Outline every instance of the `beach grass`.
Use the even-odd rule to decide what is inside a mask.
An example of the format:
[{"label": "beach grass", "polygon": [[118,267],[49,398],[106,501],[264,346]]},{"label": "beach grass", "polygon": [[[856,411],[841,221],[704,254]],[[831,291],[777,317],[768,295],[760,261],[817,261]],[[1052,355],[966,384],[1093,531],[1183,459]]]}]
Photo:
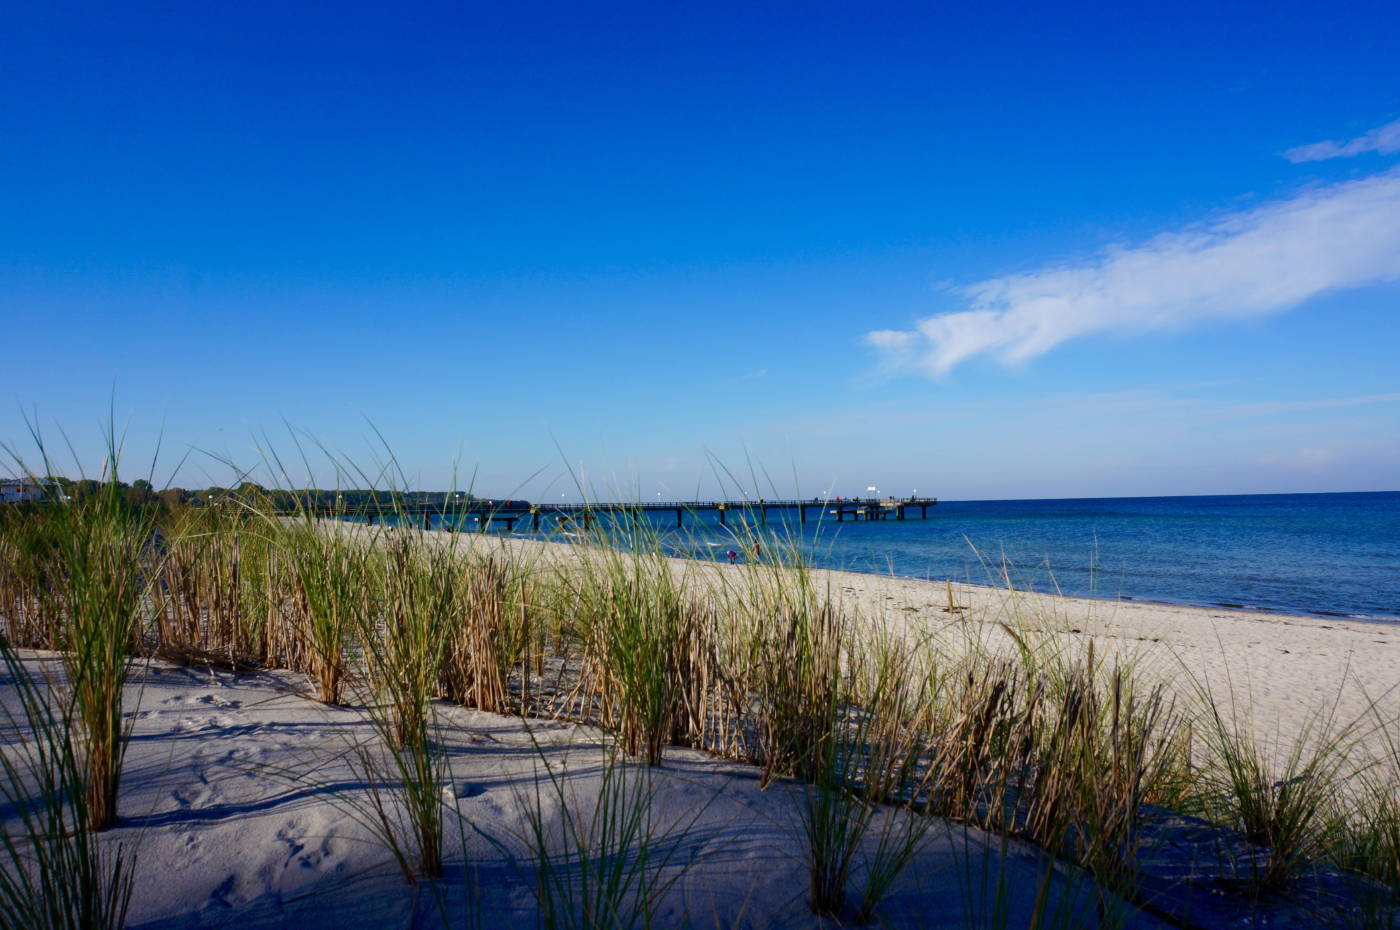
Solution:
[{"label": "beach grass", "polygon": [[1267,852],[1261,862],[1250,860],[1250,880],[1261,890],[1281,888],[1311,866],[1325,859],[1328,851],[1336,846],[1347,822],[1343,807],[1345,773],[1358,721],[1337,721],[1334,708],[1322,708],[1312,714],[1300,730],[1284,739],[1281,748],[1266,747],[1249,722],[1212,703],[1208,706],[1206,750],[1214,755],[1206,771],[1206,788],[1215,819],[1230,825]]},{"label": "beach grass", "polygon": [[[104,434],[103,478],[89,493],[64,505],[47,504],[28,507],[4,521],[5,549],[17,556],[18,569],[10,574],[14,592],[7,597],[6,637],[17,643],[58,648],[74,711],[62,718],[73,733],[85,784],[85,825],[99,831],[116,823],[122,763],[129,731],[122,714],[123,697],[134,655],[141,651],[153,584],[164,556],[156,531],[157,508],[126,500],[117,479],[122,456],[121,437],[110,423]],[[55,466],[37,430],[33,433],[43,474],[52,474]],[[19,455],[6,447],[21,473],[35,475]]]},{"label": "beach grass", "polygon": [[[23,712],[10,724],[33,733],[34,756],[5,777],[51,785],[4,841],[15,863],[51,841],[57,876],[85,869],[74,890],[98,921],[125,909],[130,861],[73,838],[115,823],[125,740],[131,724],[121,707],[134,657],[154,655],[193,663],[290,668],[305,674],[318,701],[357,708],[379,737],[350,747],[370,804],[360,812],[409,882],[443,873],[443,788],[450,780],[438,700],[488,712],[550,717],[602,727],[616,738],[600,761],[597,805],[577,811],[564,774],[543,763],[528,802],[540,910],[549,926],[647,925],[667,887],[663,835],[650,813],[653,772],[676,745],[759,766],[762,784],[793,789],[813,913],[860,923],[873,922],[935,824],[948,822],[1031,843],[1093,883],[1099,922],[1118,923],[1137,896],[1142,813],[1151,804],[1206,817],[1264,851],[1246,862],[1252,895],[1282,893],[1324,866],[1364,878],[1372,912],[1394,916],[1400,880],[1400,732],[1377,701],[1369,722],[1339,720],[1325,709],[1280,747],[1264,745],[1252,727],[1200,686],[1174,690],[1128,651],[1080,648],[1011,592],[999,623],[963,624],[951,606],[943,640],[863,614],[826,590],[789,536],[739,520],[730,532],[743,565],[677,561],[649,523],[623,520],[575,533],[565,556],[537,559],[483,537],[419,529],[390,503],[373,527],[324,518],[308,503],[287,516],[254,495],[177,507],[131,506],[111,479],[80,500],[0,511],[0,631]],[[67,690],[54,691],[21,676],[15,649],[55,649]],[[21,903],[58,879],[17,871],[13,896]],[[1047,889],[1040,914],[1052,925],[1059,899]]]},{"label": "beach grass", "polygon": [[96,831],[109,808],[93,811],[87,751],[74,719],[80,712],[75,691],[64,684],[59,669],[44,671],[21,657],[5,638],[0,638],[0,667],[10,699],[0,704],[4,746],[0,754],[0,803],[6,811],[6,828],[0,835],[0,927],[4,930],[118,930],[123,927],[132,895],[134,849],[102,842]]},{"label": "beach grass", "polygon": [[547,930],[602,930],[659,927],[658,914],[663,896],[684,874],[687,864],[678,857],[686,834],[704,813],[704,804],[672,823],[659,820],[654,802],[657,787],[652,766],[632,764],[616,741],[606,741],[580,765],[596,787],[585,797],[578,796],[576,783],[567,776],[568,758],[552,763],[547,752],[536,742],[536,773],[521,802],[526,816],[526,843],[532,854],[540,924]]},{"label": "beach grass", "polygon": [[377,586],[373,583],[370,541],[322,532],[317,520],[309,514],[277,525],[277,545],[291,566],[295,585],[295,605],[291,629],[296,655],[302,658],[322,703],[340,705],[346,674],[346,651],[355,633],[373,622],[375,606],[371,601]]},{"label": "beach grass", "polygon": [[[364,776],[380,785],[392,785],[400,813],[390,814],[382,800],[375,807],[380,830],[402,867],[408,865],[405,848],[412,848],[414,869],[405,868],[405,877],[412,882],[415,872],[432,878],[443,874],[443,817],[441,792],[449,774],[448,760],[435,733],[437,727],[434,700],[437,696],[448,632],[458,619],[454,611],[460,566],[448,550],[425,546],[416,534],[395,534],[373,553],[380,566],[372,574],[380,581],[379,610],[364,615],[363,625],[357,630],[361,676],[365,686],[359,700],[384,745],[383,753],[363,752],[358,756]],[[399,829],[400,816],[409,829]]]}]

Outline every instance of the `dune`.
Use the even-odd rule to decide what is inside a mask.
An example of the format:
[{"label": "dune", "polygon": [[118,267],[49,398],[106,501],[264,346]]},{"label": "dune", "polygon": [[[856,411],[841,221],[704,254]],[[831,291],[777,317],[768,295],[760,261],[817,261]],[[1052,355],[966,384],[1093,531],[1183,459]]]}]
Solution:
[{"label": "dune", "polygon": [[[128,925],[139,928],[300,927],[355,930],[396,926],[504,926],[807,927],[844,925],[812,911],[803,809],[815,789],[787,778],[766,783],[761,769],[692,749],[669,747],[657,767],[622,758],[613,735],[571,721],[492,714],[435,701],[445,839],[443,877],[427,879],[400,865],[385,832],[406,843],[396,780],[362,693],[352,688],[343,707],[319,703],[306,675],[278,669],[231,670],[194,659],[182,664],[142,658],[124,692],[124,716],[131,726],[115,827],[100,834],[107,849],[123,848],[135,863]],[[976,650],[1014,654],[1030,636],[1041,650],[1121,660],[1168,687],[1182,707],[1207,696],[1281,751],[1307,733],[1321,714],[1338,721],[1394,719],[1400,668],[1400,631],[1384,624],[1130,602],[1078,599],[848,572],[816,571],[815,586],[865,637],[898,636],[913,647],[956,658]],[[1335,873],[1318,872],[1267,903],[1232,893],[1260,850],[1220,827],[1158,808],[1145,812],[1137,884],[1125,899],[1043,849],[961,823],[873,807],[872,828],[854,848],[847,892],[853,908],[876,874],[886,838],[914,837],[913,854],[872,915],[882,927],[1178,926],[1225,927],[1265,918],[1272,927],[1306,927],[1350,893]],[[463,554],[500,552],[517,561],[566,567],[597,556],[589,547],[483,535],[452,542]],[[690,585],[726,587],[742,596],[753,566],[670,561]],[[62,688],[62,668],[51,653],[26,651],[22,663],[38,679]],[[5,752],[26,736],[14,723],[14,681],[0,681],[0,704],[10,712]],[[444,545],[451,536],[414,531],[420,539]],[[338,524],[332,530],[357,535],[366,529]]]},{"label": "dune", "polygon": [[[311,700],[305,677],[277,670],[242,673],[152,661],[141,666],[127,690],[127,711],[134,725],[123,776],[118,826],[102,834],[102,843],[124,846],[137,862],[129,921],[132,928],[304,927],[343,930],[410,926],[509,927],[542,924],[532,820],[541,826],[568,879],[578,879],[561,824],[565,815],[591,820],[601,801],[645,796],[649,812],[627,855],[647,854],[652,927],[788,927],[839,926],[810,912],[800,817],[803,786],[783,779],[761,790],[758,769],[675,748],[658,768],[618,763],[604,732],[580,725],[497,715],[441,704],[439,738],[448,746],[446,869],[444,879],[408,884],[366,818],[372,818],[374,792],[387,790],[355,763],[354,746],[374,746],[377,735],[358,707],[328,707]],[[919,853],[878,911],[882,925],[896,927],[984,925],[994,912],[1004,914],[1008,926],[1028,926],[1049,858],[1033,847],[941,821],[929,826]],[[1095,896],[1090,882],[1061,866],[1052,871],[1052,907],[1091,921]],[[52,657],[30,653],[25,665],[51,678],[59,675]],[[563,893],[561,908],[576,911],[579,904]],[[1133,926],[1159,926],[1144,915]],[[581,925],[577,911],[562,926]],[[871,855],[878,830],[862,850]]]}]

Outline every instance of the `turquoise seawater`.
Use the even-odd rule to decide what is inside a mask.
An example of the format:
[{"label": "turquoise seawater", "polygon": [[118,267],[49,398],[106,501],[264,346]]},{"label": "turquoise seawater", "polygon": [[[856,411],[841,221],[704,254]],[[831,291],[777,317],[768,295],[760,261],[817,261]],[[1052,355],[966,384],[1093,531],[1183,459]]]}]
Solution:
[{"label": "turquoise seawater", "polygon": [[[812,521],[800,526],[795,513],[771,512],[768,531],[788,530],[817,566],[912,577],[999,584],[1005,575],[1018,587],[1075,595],[1400,621],[1400,492],[1366,493],[992,501],[945,501],[930,509],[928,520],[857,522]],[[676,533],[673,514],[653,518],[666,547],[677,555],[724,560],[733,543],[733,529],[719,526],[715,515],[686,515],[686,529]],[[559,532],[545,523],[541,536]]]}]

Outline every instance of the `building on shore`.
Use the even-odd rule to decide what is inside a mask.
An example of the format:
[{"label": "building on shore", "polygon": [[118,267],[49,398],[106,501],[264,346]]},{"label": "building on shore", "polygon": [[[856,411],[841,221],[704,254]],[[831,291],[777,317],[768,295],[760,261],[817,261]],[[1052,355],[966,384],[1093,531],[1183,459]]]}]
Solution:
[{"label": "building on shore", "polygon": [[0,502],[12,503],[58,499],[61,492],[55,482],[29,478],[16,478],[12,479],[0,479]]}]

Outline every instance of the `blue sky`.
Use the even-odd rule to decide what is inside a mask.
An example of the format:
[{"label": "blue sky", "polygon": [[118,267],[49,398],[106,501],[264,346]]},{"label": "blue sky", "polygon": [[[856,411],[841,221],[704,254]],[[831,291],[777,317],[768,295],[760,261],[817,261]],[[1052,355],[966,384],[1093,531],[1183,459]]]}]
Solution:
[{"label": "blue sky", "polygon": [[0,373],[0,440],[24,450],[34,415],[55,444],[60,425],[89,469],[112,399],[137,472],[163,430],[161,480],[195,486],[228,478],[223,459],[254,466],[260,441],[288,448],[286,423],[364,464],[375,460],[374,423],[414,485],[446,487],[455,463],[487,494],[572,495],[566,462],[595,487],[648,497],[712,493],[716,461],[746,477],[755,462],[781,494],[881,490],[976,498],[1396,489],[1400,480],[1400,66],[1392,49],[1400,18],[1394,4],[1272,4],[1078,5],[718,5],[32,5],[8,11],[0,54],[0,299],[11,332]]}]

